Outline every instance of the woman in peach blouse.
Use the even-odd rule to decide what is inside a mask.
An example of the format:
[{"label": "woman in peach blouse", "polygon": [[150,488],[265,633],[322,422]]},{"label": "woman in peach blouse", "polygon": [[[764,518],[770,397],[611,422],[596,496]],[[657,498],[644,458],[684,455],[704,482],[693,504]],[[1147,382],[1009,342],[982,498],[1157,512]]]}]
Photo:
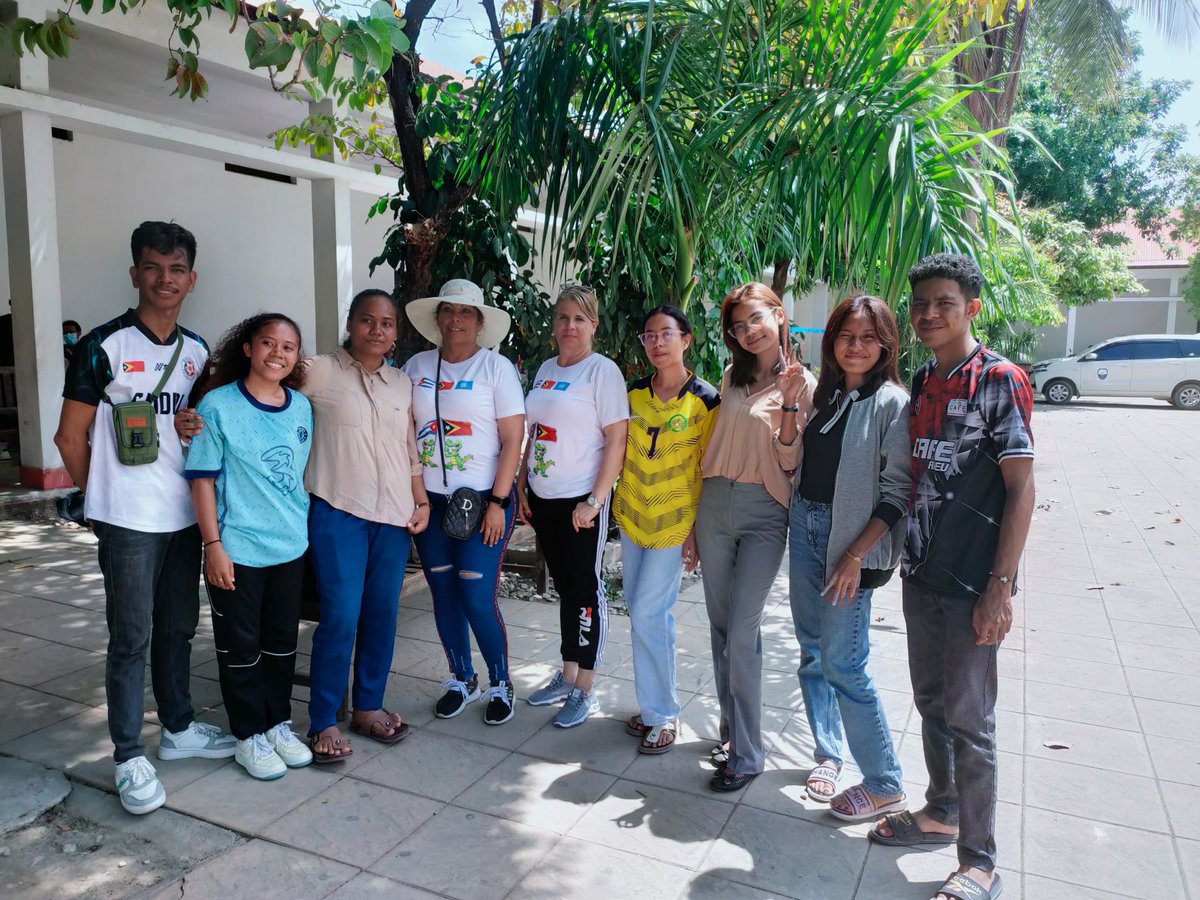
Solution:
[{"label": "woman in peach blouse", "polygon": [[721,310],[723,338],[732,356],[721,389],[722,403],[703,463],[703,483],[696,527],[697,549],[701,562],[720,712],[720,743],[711,753],[717,770],[709,785],[716,792],[738,791],[763,771],[765,755],[761,730],[761,621],[765,600],[779,570],[786,543],[792,474],[798,465],[801,446],[800,435],[810,413],[815,380],[793,353],[788,336],[788,320],[779,297],[763,283],[748,283],[735,288],[724,299]]}]

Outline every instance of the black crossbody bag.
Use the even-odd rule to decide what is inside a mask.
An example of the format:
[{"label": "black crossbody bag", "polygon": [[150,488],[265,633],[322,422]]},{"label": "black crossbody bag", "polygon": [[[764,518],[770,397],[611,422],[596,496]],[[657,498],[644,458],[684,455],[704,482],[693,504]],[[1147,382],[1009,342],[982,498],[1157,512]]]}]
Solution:
[{"label": "black crossbody bag", "polygon": [[[484,497],[477,491],[467,487],[460,487],[450,494],[441,525],[443,531],[447,536],[459,540],[468,540],[478,531],[481,518],[485,509]],[[438,443],[442,469],[443,485],[448,491],[448,481],[443,440],[444,431],[440,413],[441,372],[442,358],[439,350],[437,368],[434,387],[435,413]]]}]

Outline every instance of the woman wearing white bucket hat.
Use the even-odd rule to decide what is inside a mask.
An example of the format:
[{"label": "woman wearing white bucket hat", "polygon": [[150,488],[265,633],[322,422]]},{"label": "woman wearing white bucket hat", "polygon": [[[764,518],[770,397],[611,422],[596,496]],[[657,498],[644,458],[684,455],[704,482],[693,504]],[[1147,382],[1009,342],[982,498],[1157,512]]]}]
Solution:
[{"label": "woman wearing white bucket hat", "polygon": [[[417,547],[434,601],[435,621],[450,669],[434,711],[440,718],[454,717],[481,695],[471,653],[470,632],[474,635],[490,674],[484,722],[496,726],[512,718],[514,694],[508,670],[507,637],[496,595],[500,566],[515,516],[514,487],[524,432],[524,399],[515,366],[493,350],[507,335],[512,320],[506,311],[486,304],[481,288],[466,279],[454,279],[444,284],[438,296],[410,301],[405,310],[414,327],[437,348],[415,354],[403,367],[413,382],[413,406],[419,455],[431,504],[430,527],[416,538]],[[464,488],[469,501],[485,507],[477,526],[456,535],[451,497]]]}]

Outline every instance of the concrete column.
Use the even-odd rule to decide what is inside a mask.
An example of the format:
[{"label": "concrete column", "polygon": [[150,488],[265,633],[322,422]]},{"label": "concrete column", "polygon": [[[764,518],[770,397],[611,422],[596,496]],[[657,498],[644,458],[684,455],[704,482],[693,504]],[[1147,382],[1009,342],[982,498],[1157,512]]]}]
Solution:
[{"label": "concrete column", "polygon": [[1066,345],[1064,355],[1069,356],[1074,353],[1077,317],[1077,307],[1072,306],[1068,308],[1067,317],[1067,322]]},{"label": "concrete column", "polygon": [[1177,313],[1178,305],[1180,301],[1176,299],[1170,299],[1167,303],[1167,313],[1165,334],[1175,334],[1177,325]]},{"label": "concrete column", "polygon": [[[315,179],[311,182],[316,330],[315,344],[318,353],[332,352],[340,341],[353,292],[353,267],[351,193],[349,180],[341,178]],[[331,102],[327,100],[310,105],[311,112],[331,114],[336,111]],[[343,162],[335,152],[334,162]]]},{"label": "concrete column", "polygon": [[53,149],[50,118],[43,113],[21,112],[0,117],[0,150],[2,154],[10,288],[13,319],[20,442],[21,484],[40,489],[65,487],[71,484],[52,439],[58,422],[64,378],[64,368],[61,331],[62,312]]}]

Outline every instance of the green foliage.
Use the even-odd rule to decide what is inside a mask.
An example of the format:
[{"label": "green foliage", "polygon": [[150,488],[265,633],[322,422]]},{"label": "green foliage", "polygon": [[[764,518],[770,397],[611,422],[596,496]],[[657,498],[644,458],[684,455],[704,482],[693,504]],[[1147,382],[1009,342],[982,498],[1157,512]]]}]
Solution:
[{"label": "green foliage", "polygon": [[[581,6],[510,40],[506,66],[487,75],[462,177],[480,180],[480,190],[504,210],[536,186],[552,223],[545,240],[556,265],[588,258],[607,299],[631,317],[651,302],[711,300],[780,257],[792,257],[800,280],[823,279],[840,291],[852,287],[874,290],[895,302],[903,292],[905,272],[923,255],[949,249],[992,260],[1002,233],[1019,233],[996,209],[996,196],[1007,191],[1005,162],[965,112],[948,71],[959,47],[924,55],[945,10],[934,3],[905,28],[893,24],[908,0],[853,5],[839,0],[641,0],[603,0]],[[598,269],[595,247],[608,265]]]},{"label": "green foliage", "polygon": [[[1029,136],[1014,131],[1008,142],[1021,201],[1032,206],[1058,208],[1065,218],[1078,220],[1091,231],[1132,218],[1147,236],[1169,229],[1174,210],[1182,206],[1200,210],[1200,158],[1180,152],[1187,135],[1187,128],[1164,123],[1174,103],[1187,89],[1191,82],[1159,79],[1147,83],[1134,71],[1121,75],[1111,95],[1085,98],[1064,89],[1052,65],[1035,53],[1027,64],[1022,79],[1022,95],[1013,121],[1029,131]],[[1035,143],[1035,138],[1050,152],[1052,159]]]},{"label": "green foliage", "polygon": [[[166,79],[175,83],[172,93],[195,100],[206,97],[209,84],[200,71],[198,25],[215,15],[226,15],[235,29],[240,21],[246,20],[245,53],[250,68],[266,68],[277,90],[300,86],[315,100],[327,94],[334,82],[339,61],[349,59],[355,83],[375,81],[390,68],[394,56],[409,49],[409,42],[403,31],[404,22],[389,2],[378,0],[358,16],[337,15],[337,5],[316,0],[317,18],[303,18],[304,10],[283,0],[275,0],[253,7],[236,0],[163,0],[173,18],[173,30],[166,43],[169,55]],[[50,58],[66,58],[70,41],[79,38],[71,12],[77,8],[86,16],[96,8],[94,0],[70,0],[66,10],[42,22],[23,17],[15,19],[8,28],[15,53],[39,52]],[[105,14],[118,10],[125,15],[152,0],[102,0],[98,12]]]},{"label": "green foliage", "polygon": [[1200,321],[1200,252],[1196,252],[1189,260],[1188,271],[1182,286],[1182,295],[1192,316]]}]

